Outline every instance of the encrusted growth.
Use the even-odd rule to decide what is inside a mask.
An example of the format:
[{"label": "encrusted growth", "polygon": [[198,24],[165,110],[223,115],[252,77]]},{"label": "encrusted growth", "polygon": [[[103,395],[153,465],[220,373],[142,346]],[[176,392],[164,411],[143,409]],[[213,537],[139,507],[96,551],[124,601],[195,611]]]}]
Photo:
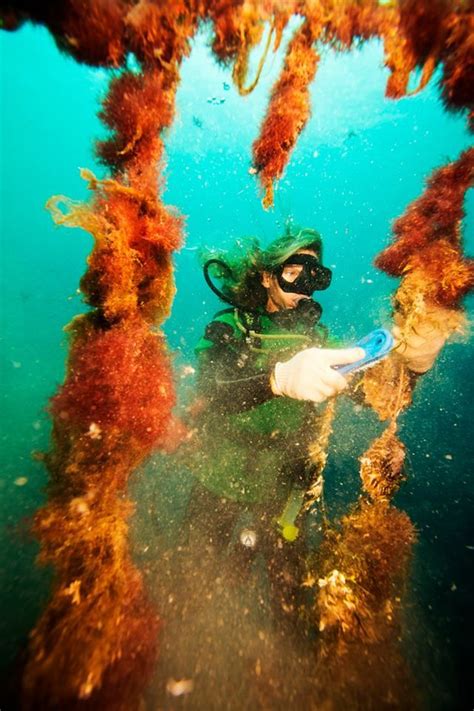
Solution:
[{"label": "encrusted growth", "polygon": [[343,518],[341,528],[329,531],[320,554],[320,573],[316,609],[322,640],[319,650],[316,674],[317,682],[316,700],[322,707],[335,708],[388,708],[386,699],[391,698],[392,707],[401,707],[409,700],[410,705],[414,705],[415,693],[408,668],[403,661],[398,641],[401,629],[401,613],[404,587],[413,544],[416,538],[413,526],[408,516],[382,501],[372,504],[361,500],[353,513]]},{"label": "encrusted growth", "polygon": [[398,489],[402,480],[404,479],[403,468],[406,453],[404,445],[399,441],[396,435],[396,423],[392,422],[378,439],[374,441],[360,460],[361,464],[360,473],[364,489],[374,501],[389,501]]}]

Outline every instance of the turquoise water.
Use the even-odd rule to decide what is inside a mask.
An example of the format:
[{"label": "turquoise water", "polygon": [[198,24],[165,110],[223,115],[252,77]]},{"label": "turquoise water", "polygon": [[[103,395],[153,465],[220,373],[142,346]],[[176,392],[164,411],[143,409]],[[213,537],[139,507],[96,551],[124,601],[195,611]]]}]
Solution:
[{"label": "turquoise water", "polygon": [[[251,146],[265,111],[268,92],[281,68],[282,54],[270,59],[255,93],[242,100],[231,86],[228,73],[213,63],[202,34],[184,64],[175,124],[167,137],[166,201],[186,215],[186,246],[175,256],[177,292],[172,314],[165,326],[178,368],[192,362],[192,349],[218,303],[202,281],[196,253],[200,246],[229,245],[237,237],[250,233],[269,243],[290,214],[299,223],[316,227],[325,238],[325,260],[334,270],[333,286],[321,297],[325,322],[334,334],[348,342],[389,319],[391,293],[396,283],[373,269],[372,258],[389,240],[390,224],[423,189],[423,181],[432,169],[454,158],[472,142],[462,117],[446,114],[439,100],[435,79],[422,94],[395,103],[384,99],[385,76],[379,42],[345,55],[325,54],[313,89],[313,117],[298,144],[276,195],[274,211],[263,212],[254,178],[249,174]],[[60,193],[81,201],[88,195],[78,169],[85,166],[101,173],[92,156],[92,141],[103,132],[96,115],[99,100],[107,88],[108,72],[81,66],[60,54],[45,29],[27,27],[16,33],[0,35],[2,70],[2,346],[1,363],[3,380],[1,510],[5,524],[1,549],[2,597],[1,661],[6,669],[22,645],[47,593],[48,575],[33,565],[35,545],[27,540],[21,523],[41,503],[46,476],[41,464],[33,461],[30,453],[47,447],[49,427],[44,405],[63,377],[67,347],[63,326],[84,307],[76,290],[92,240],[83,232],[55,228],[43,207],[49,196]],[[414,602],[425,645],[413,646],[431,686],[432,708],[471,708],[467,660],[472,644],[466,633],[473,590],[474,533],[470,524],[474,494],[472,426],[473,378],[473,342],[450,344],[417,390],[413,407],[403,418],[402,436],[410,451],[412,475],[396,500],[411,516],[420,533],[414,572]],[[374,433],[347,414],[336,431],[328,477],[329,498],[335,512],[343,501],[357,496],[357,459]],[[465,234],[467,252],[474,253],[474,193],[468,195]],[[471,319],[474,300],[466,300]]]}]

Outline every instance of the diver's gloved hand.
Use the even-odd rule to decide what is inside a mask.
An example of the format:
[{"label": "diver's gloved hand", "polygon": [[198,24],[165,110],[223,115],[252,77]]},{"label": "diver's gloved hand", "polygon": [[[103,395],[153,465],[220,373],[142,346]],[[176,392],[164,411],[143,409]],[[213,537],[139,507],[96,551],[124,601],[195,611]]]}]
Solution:
[{"label": "diver's gloved hand", "polygon": [[449,335],[455,331],[460,330],[463,321],[462,312],[441,307],[436,305],[430,305],[418,319],[415,325],[408,325],[403,315],[396,311],[394,317],[395,325],[391,330],[396,343],[395,348],[397,352],[403,359],[410,370],[415,373],[422,374],[428,371],[432,366],[439,352],[444,345]]},{"label": "diver's gloved hand", "polygon": [[364,357],[364,352],[361,348],[335,349],[308,348],[298,353],[288,361],[276,364],[271,380],[272,391],[276,395],[282,395],[299,400],[306,400],[320,403],[342,391],[348,386],[348,380],[330,366],[352,363]]}]

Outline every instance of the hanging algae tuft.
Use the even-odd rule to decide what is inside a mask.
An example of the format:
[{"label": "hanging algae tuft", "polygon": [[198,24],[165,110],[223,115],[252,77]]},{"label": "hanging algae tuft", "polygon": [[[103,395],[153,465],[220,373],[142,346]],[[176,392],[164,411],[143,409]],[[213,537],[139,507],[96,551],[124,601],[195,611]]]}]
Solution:
[{"label": "hanging algae tuft", "polygon": [[[97,240],[82,287],[96,310],[74,320],[69,329],[71,344],[66,380],[50,404],[53,421],[53,448],[46,459],[51,473],[50,501],[36,514],[34,528],[41,544],[40,561],[55,566],[55,582],[51,601],[32,634],[24,682],[26,705],[41,702],[45,708],[67,705],[71,709],[82,699],[89,699],[90,707],[133,709],[154,663],[158,617],[147,600],[141,577],[131,562],[127,541],[127,519],[134,508],[123,499],[129,475],[165,435],[175,398],[169,359],[162,339],[150,330],[151,317],[166,309],[171,293],[169,259],[159,242],[140,241],[136,223],[137,211],[128,194],[121,197],[123,211],[117,210],[108,224],[104,214],[107,203],[101,196],[92,212],[78,210],[75,217],[82,226],[91,228],[94,215]],[[139,275],[140,258],[150,274]]]},{"label": "hanging algae tuft", "polygon": [[374,441],[360,460],[361,464],[360,473],[364,489],[374,501],[389,501],[397,490],[404,479],[403,466],[406,454],[405,447],[396,436],[396,423],[392,422],[378,439]]},{"label": "hanging algae tuft", "polygon": [[[458,160],[436,171],[429,180],[425,193],[407,208],[406,213],[394,223],[395,242],[378,256],[376,264],[389,274],[402,276],[402,282],[395,295],[394,333],[398,340],[397,351],[388,359],[365,374],[362,384],[366,402],[374,408],[381,419],[393,419],[388,429],[361,459],[361,476],[365,490],[374,498],[389,496],[396,478],[396,463],[402,460],[402,446],[395,436],[395,421],[401,411],[410,404],[415,376],[408,376],[406,366],[414,373],[423,373],[429,368],[433,357],[453,333],[461,332],[466,321],[459,304],[461,299],[474,285],[474,260],[463,257],[461,226],[464,215],[463,204],[466,191],[474,182],[474,149],[470,149],[462,154]],[[425,357],[421,358],[416,353],[422,344]]]},{"label": "hanging algae tuft", "polygon": [[444,102],[447,107],[453,110],[469,109],[470,126],[474,129],[474,105],[472,88],[474,84],[474,70],[472,40],[474,29],[474,16],[472,3],[459,0],[455,2],[447,2],[440,0],[429,2],[419,2],[419,0],[401,0],[399,4],[400,12],[400,29],[407,45],[418,66],[431,67],[431,74],[438,63],[443,62],[443,73],[440,82]]},{"label": "hanging algae tuft", "polygon": [[400,653],[398,642],[401,631],[402,596],[415,535],[414,529],[407,515],[384,502],[372,504],[362,501],[352,513],[343,518],[341,528],[329,530],[320,554],[318,589],[316,612],[322,637],[315,672],[317,686],[315,699],[318,708],[331,709],[350,708],[361,709],[415,708],[417,695],[407,666]]},{"label": "hanging algae tuft", "polygon": [[[400,651],[402,599],[415,532],[408,516],[390,506],[389,502],[404,478],[405,447],[397,437],[397,417],[410,404],[416,375],[429,368],[433,357],[451,334],[462,329],[464,317],[459,307],[461,298],[472,288],[472,261],[462,255],[461,225],[465,192],[474,182],[474,149],[462,154],[459,160],[435,172],[425,192],[394,225],[396,241],[377,258],[378,267],[404,278],[395,296],[395,334],[399,340],[398,351],[366,373],[361,384],[367,405],[372,406],[382,420],[389,420],[388,426],[360,458],[360,472],[364,494],[353,513],[343,519],[341,529],[329,530],[321,555],[322,572],[316,604],[320,630],[323,635],[318,657],[318,695],[325,708],[384,708],[403,707],[409,698],[410,707],[416,707],[418,695]],[[420,342],[424,347],[425,359],[416,358]]]},{"label": "hanging algae tuft", "polygon": [[[455,110],[468,109],[471,129],[474,123],[472,43],[470,39],[474,26],[474,12],[459,1],[434,3],[417,1],[381,4],[375,0],[335,3],[329,0],[318,0],[285,8],[290,15],[296,12],[303,17],[304,22],[296,32],[290,43],[283,70],[272,91],[270,103],[260,131],[260,135],[253,145],[253,161],[264,191],[263,205],[267,208],[273,204],[274,181],[278,180],[282,175],[298,137],[310,117],[310,85],[315,75],[318,59],[313,45],[326,45],[343,51],[376,36],[383,40],[386,65],[390,71],[386,89],[387,96],[396,99],[423,90],[439,65],[443,67],[441,83],[443,90],[442,97],[447,108]],[[408,87],[411,74],[418,67],[422,68],[420,81],[416,91],[409,91]],[[427,32],[427,24],[432,33]],[[280,23],[283,18],[277,15]]]},{"label": "hanging algae tuft", "polygon": [[[462,254],[462,222],[464,215],[463,205],[466,191],[474,184],[474,148],[463,152],[458,160],[439,169],[428,179],[426,192],[409,206],[406,213],[394,223],[395,241],[376,258],[376,265],[389,274],[402,277],[402,281],[394,297],[394,332],[399,341],[396,351],[388,360],[365,374],[362,385],[367,402],[376,410],[381,418],[397,417],[400,411],[409,404],[414,380],[407,376],[405,363],[412,371],[421,373],[429,367],[430,353],[436,353],[450,335],[464,331],[465,317],[460,306],[461,300],[474,286],[474,260]],[[426,363],[415,356],[420,341],[425,343]]]},{"label": "hanging algae tuft", "polygon": [[[384,618],[384,624],[394,622],[390,611],[391,599],[398,588],[398,579],[403,578],[411,553],[411,546],[415,539],[414,529],[406,514],[395,509],[385,502],[374,504],[362,502],[355,511],[343,518],[340,531],[331,531],[321,550],[322,566],[318,584],[321,591],[318,600],[319,630],[333,630],[338,637],[340,648],[345,648],[347,641],[357,639],[373,641],[383,638],[385,634],[378,618]],[[338,633],[349,633],[346,637]]]},{"label": "hanging algae tuft", "polygon": [[100,117],[114,133],[97,147],[100,158],[112,171],[113,178],[99,180],[89,171],[81,171],[94,195],[90,205],[77,205],[64,198],[53,198],[48,205],[57,223],[90,230],[95,243],[80,287],[92,311],[75,319],[68,329],[71,343],[65,382],[51,402],[50,412],[53,418],[53,446],[46,459],[51,475],[49,502],[35,515],[34,529],[41,544],[40,562],[54,565],[55,578],[51,600],[32,633],[23,683],[25,707],[136,709],[155,662],[158,618],[144,590],[141,574],[130,559],[127,521],[134,508],[124,497],[129,476],[153,449],[165,441],[175,397],[170,362],[162,337],[149,328],[167,315],[174,292],[170,254],[181,242],[181,219],[164,207],[158,196],[158,173],[163,147],[159,132],[171,123],[174,109],[175,75],[167,77],[154,68],[138,76],[125,72],[113,80]]},{"label": "hanging algae tuft", "polygon": [[[361,476],[364,488],[373,499],[389,498],[396,490],[403,462],[403,446],[396,437],[396,420],[401,410],[410,404],[414,379],[407,376],[406,365],[414,372],[422,373],[429,367],[433,356],[443,346],[446,339],[454,333],[462,331],[465,319],[459,305],[462,298],[474,285],[474,260],[463,257],[461,227],[464,215],[463,204],[466,191],[474,182],[474,148],[462,153],[458,160],[436,171],[429,180],[425,193],[409,206],[405,214],[394,224],[395,242],[378,256],[376,264],[390,274],[403,276],[402,282],[395,295],[394,332],[399,341],[396,353],[365,375],[362,385],[366,400],[383,419],[391,418],[392,422],[384,433],[361,458]],[[416,353],[422,343],[425,355],[421,360]]]},{"label": "hanging algae tuft", "polygon": [[413,546],[416,540],[415,530],[408,516],[390,505],[389,499],[399,486],[405,448],[396,440],[394,424],[371,446],[362,459],[363,483],[374,502],[361,498],[351,513],[343,518],[340,526],[333,525],[325,531],[325,540],[312,566],[314,579],[319,575],[315,611],[321,636],[317,652],[315,704],[317,708],[334,709],[345,708],[364,709],[414,708],[418,707],[418,693],[409,667],[403,657],[400,645],[403,633],[403,604]]},{"label": "hanging algae tuft", "polygon": [[[404,276],[418,269],[423,269],[425,274],[419,277],[420,289],[435,302],[446,307],[455,306],[458,300],[474,287],[474,259],[462,259],[460,223],[464,217],[463,203],[467,189],[473,185],[474,177],[474,148],[470,148],[461,154],[458,160],[448,164],[435,171],[428,181],[426,190],[421,197],[411,204],[404,215],[395,222],[394,229],[395,241],[376,258],[376,265],[391,276]],[[427,283],[423,287],[424,275]],[[439,251],[439,259],[435,258]]]},{"label": "hanging algae tuft", "polygon": [[[382,3],[377,0],[314,0],[308,1],[252,0],[230,3],[226,0],[176,0],[171,3],[143,0],[134,3],[121,0],[57,0],[31,8],[31,3],[6,5],[2,12],[3,28],[15,30],[27,19],[44,24],[50,29],[60,47],[81,61],[111,67],[121,66],[127,53],[132,51],[141,63],[163,70],[168,78],[178,79],[180,59],[189,52],[190,41],[200,23],[209,21],[213,30],[212,51],[219,62],[232,66],[232,77],[239,92],[244,95],[255,89],[271,44],[274,52],[279,48],[283,33],[292,17],[297,16],[303,20],[289,44],[283,69],[272,91],[269,106],[258,137],[253,146],[253,162],[264,192],[264,207],[273,205],[274,182],[281,177],[298,138],[310,117],[310,85],[314,77],[319,58],[314,45],[345,51],[375,37],[381,38],[384,46],[385,64],[389,70],[386,91],[388,97],[396,99],[422,90],[439,68],[443,102],[447,109],[469,112],[470,127],[474,130],[474,65],[472,61],[472,36],[474,29],[474,12],[471,4],[460,0],[404,0]],[[261,40],[266,25],[269,31],[253,82],[247,79],[250,52]],[[421,76],[417,89],[408,90],[410,78],[415,69],[421,69]],[[135,149],[135,142],[139,141],[139,130],[121,148],[126,152]],[[147,106],[152,116],[158,105],[151,102]]]},{"label": "hanging algae tuft", "polygon": [[412,403],[412,378],[404,362],[397,358],[387,358],[373,369],[374,373],[366,373],[361,385],[365,396],[365,400],[375,411],[381,420],[389,419],[390,423],[380,437],[376,438],[360,459],[360,473],[363,489],[373,501],[389,501],[406,478],[403,469],[406,453],[405,447],[397,436],[397,419],[400,412]]},{"label": "hanging algae tuft", "polygon": [[52,448],[46,459],[51,475],[49,502],[35,515],[34,529],[41,545],[40,562],[54,565],[55,579],[51,600],[31,636],[28,661],[24,676],[25,705],[35,707],[40,699],[42,708],[74,707],[86,698],[91,708],[114,708],[133,709],[154,664],[157,627],[157,617],[146,596],[140,574],[131,562],[127,540],[127,520],[134,508],[123,498],[129,475],[166,432],[168,414],[175,401],[170,365],[163,344],[140,317],[122,319],[111,326],[98,311],[75,320],[70,327],[71,348],[65,382],[50,404],[54,424]]},{"label": "hanging algae tuft", "polygon": [[273,205],[273,181],[280,178],[288,160],[289,153],[294,146],[298,137],[310,117],[310,106],[309,85],[314,77],[318,61],[318,55],[313,47],[314,39],[309,27],[305,25],[296,33],[289,46],[282,74],[273,90],[269,108],[261,130],[260,136],[253,146],[254,163],[259,175],[265,194],[263,202],[265,208]]},{"label": "hanging algae tuft", "polygon": [[397,416],[400,411],[412,404],[412,376],[399,358],[389,357],[365,372],[360,387],[363,392],[366,404],[373,408],[382,421]]}]

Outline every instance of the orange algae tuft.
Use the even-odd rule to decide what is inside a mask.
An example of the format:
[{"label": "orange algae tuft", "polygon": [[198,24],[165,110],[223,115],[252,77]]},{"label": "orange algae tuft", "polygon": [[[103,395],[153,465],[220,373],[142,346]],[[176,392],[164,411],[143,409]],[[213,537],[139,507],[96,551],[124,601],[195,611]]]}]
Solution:
[{"label": "orange algae tuft", "polygon": [[381,420],[396,418],[400,411],[410,405],[412,401],[412,386],[410,375],[399,357],[392,355],[365,372],[360,386],[364,394],[365,402],[373,408]]},{"label": "orange algae tuft", "polygon": [[154,665],[158,619],[144,591],[141,575],[131,561],[127,543],[128,519],[134,507],[123,498],[130,475],[150,450],[166,437],[170,413],[174,400],[170,364],[161,339],[139,318],[132,322],[122,321],[111,327],[103,324],[97,312],[77,318],[70,327],[72,341],[65,383],[51,402],[53,421],[53,446],[46,459],[51,476],[49,488],[50,500],[35,516],[34,530],[41,543],[39,562],[55,566],[55,581],[51,600],[32,633],[27,664],[23,681],[26,707],[41,703],[41,708],[93,708],[134,709]]},{"label": "orange algae tuft", "polygon": [[[419,255],[434,242],[438,242],[438,249],[446,250],[446,245],[450,244],[453,250],[460,250],[460,232],[459,225],[464,216],[463,204],[466,191],[474,182],[474,147],[465,151],[459,159],[439,169],[429,178],[426,190],[423,195],[411,204],[404,215],[395,222],[394,229],[395,241],[376,258],[376,266],[394,276],[403,276],[410,268],[410,259],[415,259],[415,254]],[[465,292],[466,286],[461,282],[460,289],[460,297]],[[426,255],[433,255],[433,248]],[[452,256],[448,261],[452,263]]]},{"label": "orange algae tuft", "polygon": [[[47,6],[51,3],[44,3],[50,27],[60,48],[71,54],[80,62],[93,63],[98,65],[118,67],[124,59],[126,50],[124,39],[123,15],[130,3],[119,0],[68,0],[63,3],[53,3],[56,7],[48,12]],[[57,6],[64,5],[56,16]],[[83,17],[87,17],[87,23],[81,21]]]},{"label": "orange algae tuft", "polygon": [[131,506],[114,495],[106,495],[107,481],[113,473],[113,468],[102,472],[104,480],[95,492],[65,500],[61,497],[54,498],[36,514],[34,529],[42,544],[40,560],[43,564],[54,564],[56,573],[53,597],[31,635],[28,662],[23,679],[25,707],[30,708],[110,708],[124,710],[136,708],[136,701],[151,670],[156,651],[157,617],[146,597],[140,573],[134,568],[128,552],[126,520],[131,512]]},{"label": "orange algae tuft", "polygon": [[[422,90],[439,66],[441,75],[442,100],[448,109],[468,111],[472,129],[474,113],[474,69],[472,42],[474,27],[474,12],[470,4],[460,0],[400,0],[396,3],[381,3],[377,0],[313,0],[309,1],[251,0],[230,3],[225,0],[178,0],[172,3],[161,3],[156,0],[140,0],[134,3],[121,0],[69,0],[62,2],[57,1],[32,7],[28,2],[7,4],[1,13],[4,28],[14,30],[27,18],[47,26],[62,49],[81,61],[100,66],[123,66],[128,52],[133,53],[148,74],[164,72],[166,89],[179,80],[179,63],[189,53],[191,40],[200,24],[210,21],[214,31],[212,50],[217,60],[226,65],[233,64],[233,78],[240,92],[246,94],[256,86],[273,35],[273,51],[279,47],[283,32],[292,16],[297,15],[304,21],[292,41],[282,73],[273,91],[269,109],[259,137],[254,145],[253,156],[265,193],[265,206],[271,206],[273,183],[281,177],[295,143],[309,116],[309,85],[314,75],[318,58],[314,46],[315,42],[343,51],[377,36],[384,42],[385,62],[390,71],[386,92],[389,97],[396,99],[413,92],[408,89],[410,76],[415,69],[421,68],[421,78],[416,91]],[[255,80],[245,87],[249,53],[261,39],[265,23],[271,28]],[[125,130],[123,145],[115,151],[116,167],[121,165],[120,151],[130,152],[143,138],[134,131],[127,141]],[[151,116],[162,110],[166,113],[166,100],[148,102],[147,108]],[[114,149],[110,146],[101,150],[110,166]],[[134,100],[132,89],[130,102],[137,113],[141,103]],[[150,135],[143,142],[143,148],[152,140]],[[294,110],[285,100],[294,100]],[[141,82],[144,76],[138,75],[136,81]],[[129,94],[123,96],[126,105]]]},{"label": "orange algae tuft", "polygon": [[175,75],[152,68],[139,76],[126,72],[114,79],[101,116],[114,134],[98,146],[103,162],[111,168],[113,177],[99,180],[88,170],[81,171],[94,195],[89,205],[81,205],[58,196],[47,203],[57,224],[86,229],[94,236],[94,248],[88,259],[88,269],[81,281],[81,290],[93,311],[74,320],[70,326],[71,344],[65,381],[50,403],[53,420],[52,449],[45,459],[50,472],[49,501],[36,515],[34,528],[41,545],[39,561],[55,566],[55,581],[50,601],[33,631],[23,681],[24,702],[27,707],[39,702],[42,708],[137,709],[155,660],[158,619],[144,589],[141,575],[132,562],[127,546],[128,518],[133,508],[124,498],[129,478],[153,447],[168,446],[170,417],[175,398],[169,357],[162,338],[149,328],[168,314],[173,292],[171,252],[181,244],[182,219],[164,206],[158,196],[158,174],[163,148],[160,132],[173,121]]},{"label": "orange algae tuft", "polygon": [[[378,256],[375,263],[380,268],[390,274],[402,277],[402,282],[395,295],[394,301],[395,311],[394,319],[401,336],[401,342],[398,347],[400,353],[410,364],[410,341],[415,337],[435,341],[461,331],[465,320],[459,302],[474,286],[474,260],[463,257],[461,227],[464,214],[463,204],[466,191],[474,182],[474,148],[462,153],[459,159],[435,171],[428,181],[426,191],[409,206],[405,214],[394,223],[395,241]],[[367,375],[367,382],[373,381],[373,376]]]},{"label": "orange algae tuft", "polygon": [[49,200],[47,205],[57,224],[73,227],[81,227],[91,233],[95,239],[94,249],[88,259],[89,268],[81,281],[81,288],[89,304],[102,309],[106,319],[113,321],[118,318],[128,317],[139,311],[148,322],[160,321],[168,314],[174,292],[170,252],[180,245],[182,220],[179,216],[169,211],[154,198],[144,195],[141,190],[127,187],[114,180],[98,181],[90,171],[82,171],[83,177],[87,178],[90,186],[96,193],[96,199],[92,207],[76,204],[60,196]]},{"label": "orange algae tuft", "polygon": [[244,57],[261,36],[262,28],[261,23],[271,17],[272,11],[271,3],[266,7],[257,2],[245,2],[239,1],[230,3],[226,0],[207,0],[205,12],[212,21],[214,28],[214,37],[212,45],[212,51],[221,63],[226,64],[236,60],[240,54],[240,63]]},{"label": "orange algae tuft", "polygon": [[[75,338],[71,347],[66,381],[52,400],[51,410],[54,417],[59,419],[73,431],[87,436],[93,423],[101,431],[116,430],[138,442],[146,450],[156,443],[162,433],[175,400],[170,364],[163,344],[156,334],[150,332],[145,323],[138,321],[133,323],[123,322],[104,330],[90,327],[81,323],[80,338]],[[76,334],[79,329],[73,325]]]},{"label": "orange algae tuft", "polygon": [[[376,258],[376,265],[391,275],[402,276],[402,282],[394,297],[395,314],[394,319],[401,341],[396,348],[409,367],[412,358],[416,356],[411,344],[414,338],[424,341],[428,346],[432,340],[433,351],[455,332],[461,332],[465,321],[459,302],[474,286],[474,260],[463,257],[461,225],[464,215],[463,204],[466,191],[474,182],[474,149],[468,149],[456,161],[435,171],[428,181],[426,191],[409,206],[405,214],[396,221],[394,227],[395,241]],[[409,404],[409,392],[414,384],[406,381],[406,373],[396,353],[372,372],[366,374],[362,385],[368,402],[373,405],[381,417],[386,416],[396,418],[401,410]],[[393,403],[387,412],[384,399]]]},{"label": "orange algae tuft", "polygon": [[178,76],[179,68],[179,63],[183,57],[189,54],[190,48],[190,41],[197,28],[199,3],[191,1],[177,0],[170,2],[160,3],[149,0],[139,0],[129,11],[126,18],[127,32],[130,42],[129,47],[139,60],[148,66],[160,66],[168,70],[169,74]]},{"label": "orange algae tuft", "polygon": [[24,22],[28,20],[45,25],[49,29],[60,49],[74,57],[78,61],[99,66],[118,67],[125,60],[126,46],[126,38],[124,34],[124,17],[131,3],[123,0],[52,0],[44,3],[20,2],[10,2],[3,3],[1,13],[5,18],[5,29],[16,29]]},{"label": "orange algae tuft", "polygon": [[290,152],[293,148],[310,115],[310,106],[309,85],[314,77],[319,57],[312,45],[314,40],[308,25],[304,25],[301,29],[297,31],[289,46],[282,74],[273,90],[268,111],[263,123],[260,135],[253,147],[254,162],[265,191],[264,206],[268,207],[273,204],[273,180],[280,178],[288,161]]},{"label": "orange algae tuft", "polygon": [[472,3],[466,3],[459,0],[452,2],[445,0],[437,0],[421,3],[417,0],[401,0],[399,4],[400,8],[400,28],[406,38],[418,65],[443,61],[443,75],[440,81],[445,105],[453,110],[466,108],[470,109],[471,122],[474,108],[473,85],[474,87],[474,50],[472,40],[474,32],[474,14]]},{"label": "orange algae tuft", "polygon": [[[384,624],[379,626],[385,616],[388,601],[395,603],[395,596],[399,595],[399,584],[403,581],[411,555],[411,548],[416,539],[413,525],[407,515],[382,501],[371,503],[361,500],[354,512],[344,517],[340,531],[334,530],[330,531],[321,551],[322,575],[319,582],[318,611],[321,630],[332,629],[343,638],[347,634],[352,638],[375,640],[385,633]],[[338,571],[333,576],[334,585],[326,589],[325,581],[334,571]],[[344,604],[346,599],[358,600],[358,604]]]},{"label": "orange algae tuft", "polygon": [[163,146],[161,137],[157,127],[165,128],[171,125],[174,114],[174,98],[176,86],[176,78],[158,70],[151,70],[141,74],[135,74],[127,71],[112,79],[108,95],[105,99],[99,116],[107,127],[113,132],[111,137],[97,144],[98,157],[115,172],[121,173],[126,167],[128,180],[133,184],[139,178],[143,186],[144,169],[151,170],[155,178],[151,182],[145,181],[145,187],[155,193],[157,188],[156,182],[158,163],[161,158]]},{"label": "orange algae tuft", "polygon": [[[405,705],[409,697],[411,706],[416,706],[417,693],[400,650],[402,592],[411,548],[415,540],[414,529],[407,516],[388,505],[403,479],[404,446],[397,437],[397,417],[410,403],[415,379],[406,372],[412,360],[416,363],[416,338],[427,344],[427,368],[430,362],[429,349],[434,353],[451,334],[462,329],[464,318],[460,306],[461,299],[472,287],[472,261],[462,256],[461,224],[464,194],[473,181],[474,153],[472,149],[462,154],[459,160],[438,170],[429,181],[427,189],[395,224],[395,242],[377,258],[377,265],[389,273],[402,276],[402,282],[395,296],[395,321],[401,340],[395,353],[364,375],[361,385],[367,403],[373,407],[381,419],[390,419],[389,425],[360,458],[360,471],[364,494],[356,511],[344,519],[340,531],[329,531],[321,554],[323,575],[320,579],[317,603],[320,629],[324,635],[319,653],[318,668],[319,701],[332,708],[352,707],[355,698],[364,698],[364,707],[385,708],[388,697],[395,706]],[[365,680],[367,666],[372,670],[369,685]],[[390,672],[385,676],[384,663]]]},{"label": "orange algae tuft", "polygon": [[403,466],[406,454],[404,445],[399,441],[396,435],[396,423],[392,422],[379,438],[375,440],[360,459],[361,464],[360,473],[364,488],[373,501],[384,500],[389,501],[398,489],[402,481],[406,478],[403,472]]},{"label": "orange algae tuft", "polygon": [[413,525],[407,515],[383,501],[371,504],[361,499],[356,509],[342,520],[341,529],[329,529],[319,555],[320,563],[316,609],[321,637],[315,672],[316,684],[315,700],[320,708],[402,708],[405,704],[415,709],[417,694],[410,671],[404,661],[400,647],[401,615],[404,588],[413,545],[416,539]]},{"label": "orange algae tuft", "polygon": [[424,285],[423,291],[426,299],[446,307],[455,307],[459,301],[474,288],[474,259],[463,257],[459,250],[444,238],[433,244],[430,244],[410,256],[406,262],[407,284],[414,282],[416,278],[410,279],[411,275],[419,274],[418,281],[423,280]]}]

